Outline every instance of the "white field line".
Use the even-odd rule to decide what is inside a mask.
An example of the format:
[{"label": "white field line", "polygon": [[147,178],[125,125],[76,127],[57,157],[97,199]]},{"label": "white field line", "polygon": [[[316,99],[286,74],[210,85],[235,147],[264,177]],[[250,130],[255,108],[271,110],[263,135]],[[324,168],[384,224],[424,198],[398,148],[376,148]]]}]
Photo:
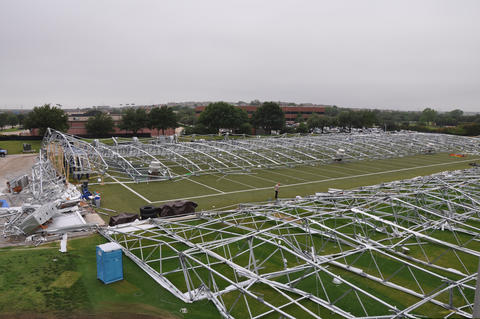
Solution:
[{"label": "white field line", "polygon": [[[350,174],[345,172],[343,167],[332,166],[334,165],[332,163],[331,167],[316,167],[315,169],[320,171],[324,173],[326,172],[338,174],[338,173],[343,174],[344,174],[344,176],[350,176]],[[351,170],[360,171],[358,172],[364,173],[364,171],[362,171],[354,169],[349,169]],[[324,177],[329,178],[333,178],[335,177],[329,176],[325,176]],[[348,162],[347,164],[344,165],[348,165]],[[339,176],[342,177],[344,177],[343,176]]]},{"label": "white field line", "polygon": [[252,172],[251,176],[250,174],[249,176],[262,180],[266,181],[273,184],[273,185],[277,183],[276,181],[266,178],[262,177],[256,175],[256,172]]},{"label": "white field line", "polygon": [[[250,188],[252,189],[256,189],[256,187],[248,184],[233,180],[226,177],[226,175],[220,177],[218,177],[220,178],[216,180],[219,181],[221,179],[228,180],[226,181],[231,181],[233,183],[239,184]],[[217,177],[219,176],[215,174],[213,176]]]},{"label": "white field line", "polygon": [[193,182],[204,187],[211,189],[222,194],[226,193],[217,189],[204,184],[189,178],[187,178],[185,179],[191,182]]},{"label": "white field line", "polygon": [[151,203],[151,201],[146,198],[131,188],[126,185],[122,182],[118,181],[119,180],[114,177],[109,175],[110,179],[111,178],[128,190],[132,192],[132,193],[136,195],[148,203]]},{"label": "white field line", "polygon": [[[338,180],[350,179],[354,178],[370,176],[397,172],[404,171],[413,170],[421,168],[425,168],[432,167],[449,165],[459,163],[475,161],[479,159],[472,159],[470,160],[465,160],[447,163],[442,163],[427,165],[390,170],[363,174],[332,178],[321,180],[304,182],[292,184],[283,185],[282,188],[300,186],[302,185],[315,184],[333,181]],[[210,197],[219,196],[219,194],[209,194],[207,195],[203,195],[181,198],[164,200],[149,202],[152,203],[159,203],[172,201],[192,199],[196,199]],[[274,187],[263,187],[261,188],[251,189],[235,191],[227,192],[220,195],[225,195],[256,191],[265,190],[270,190]]]},{"label": "white field line", "polygon": [[273,170],[268,172],[269,173],[271,173],[283,176],[289,178],[291,178],[302,181],[306,181],[308,180],[297,177],[286,174],[282,174],[282,173],[274,172]]},{"label": "white field line", "polygon": [[[331,177],[327,176],[310,171],[303,170],[303,168],[302,168],[298,171],[303,174],[312,175],[318,177],[330,178]],[[290,170],[295,170],[295,168],[287,168]],[[307,168],[306,165],[305,168]]]},{"label": "white field line", "polygon": [[[364,173],[365,171],[366,170],[361,171],[363,170],[347,167],[341,167],[342,170],[348,170],[358,172]],[[330,168],[328,170],[333,172],[339,171],[331,168]],[[369,171],[372,172],[378,172],[378,170],[374,170],[376,171]]]}]

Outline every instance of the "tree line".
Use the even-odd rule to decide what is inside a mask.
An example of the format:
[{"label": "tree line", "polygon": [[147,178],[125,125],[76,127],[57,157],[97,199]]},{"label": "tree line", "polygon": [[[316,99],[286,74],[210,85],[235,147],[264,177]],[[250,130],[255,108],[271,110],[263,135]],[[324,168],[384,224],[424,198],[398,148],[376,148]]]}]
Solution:
[{"label": "tree line", "polygon": [[[26,129],[39,129],[39,135],[44,135],[48,127],[61,131],[67,131],[69,127],[68,122],[68,115],[61,109],[55,106],[48,104],[39,107],[35,107],[32,111],[26,114],[15,114],[10,112],[0,113],[0,129],[2,129],[7,125],[15,126],[19,125]],[[137,108],[128,108],[123,110],[121,120],[118,126],[121,130],[131,131],[136,135],[141,129],[148,128],[164,134],[166,129],[179,127],[179,123],[173,109],[164,106],[152,108],[148,113],[145,109]],[[114,121],[110,115],[99,110],[93,109],[82,115],[89,117],[86,126],[87,133],[91,136],[106,136],[114,132],[115,125]]]},{"label": "tree line", "polygon": [[[323,115],[313,114],[306,120],[300,112],[296,117],[294,125],[287,125],[284,114],[278,103],[272,102],[257,103],[257,108],[250,119],[246,111],[225,102],[216,102],[208,104],[198,118],[192,108],[179,106],[171,107],[164,106],[151,108],[149,112],[141,108],[126,108],[121,111],[122,116],[117,128],[136,134],[144,128],[148,128],[164,134],[167,129],[181,126],[185,127],[185,134],[215,134],[222,130],[227,130],[234,133],[251,134],[252,128],[261,129],[263,134],[270,134],[274,131],[282,133],[293,133],[324,132],[327,127],[335,127],[349,133],[353,128],[367,128],[376,126],[386,130],[393,130],[406,129],[418,131],[447,133],[461,135],[480,135],[480,114],[472,115],[466,115],[459,108],[449,112],[440,113],[433,109],[427,108],[420,112],[409,111],[371,110],[367,109],[363,110],[343,108],[332,106],[326,107]],[[19,125],[28,129],[37,128],[42,136],[48,127],[63,131],[68,130],[68,117],[62,109],[47,104],[36,108],[26,114],[15,114],[11,112],[0,113],[0,130],[9,125],[14,126]],[[115,123],[110,115],[99,110],[94,109],[83,114],[89,117],[86,127],[88,134],[92,136],[108,136],[114,131]]]},{"label": "tree line", "polygon": [[3,112],[5,113],[0,113],[0,130],[4,129],[7,125],[13,127],[19,125],[23,125],[23,122],[25,118],[25,114],[16,114],[12,112]]},{"label": "tree line", "polygon": [[313,114],[306,120],[300,112],[296,117],[294,125],[287,125],[282,109],[276,102],[257,103],[258,108],[250,119],[245,111],[224,102],[218,102],[208,105],[200,115],[196,124],[185,131],[189,134],[194,133],[202,134],[218,132],[220,128],[227,129],[235,133],[248,133],[253,128],[261,128],[265,134],[270,134],[274,130],[281,133],[292,133],[325,132],[325,128],[334,127],[346,132],[351,132],[352,128],[366,128],[377,127],[389,131],[404,129],[409,130],[446,133],[461,135],[480,135],[480,114],[472,115],[465,115],[462,110],[456,109],[449,112],[440,113],[430,108],[426,108],[422,111],[396,111],[372,109],[356,109],[340,108],[336,106],[326,106],[324,114]]}]

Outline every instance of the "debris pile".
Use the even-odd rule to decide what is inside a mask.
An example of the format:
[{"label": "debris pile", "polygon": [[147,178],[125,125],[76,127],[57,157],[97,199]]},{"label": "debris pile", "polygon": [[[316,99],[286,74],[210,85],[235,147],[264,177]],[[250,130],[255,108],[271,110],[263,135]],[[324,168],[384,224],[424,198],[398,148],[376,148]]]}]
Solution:
[{"label": "debris pile", "polygon": [[[55,170],[50,161],[43,156],[41,151],[38,161],[32,166],[31,174],[25,174],[14,178],[7,181],[7,193],[3,195],[10,204],[0,206],[0,230],[4,238],[8,238],[12,241],[30,240],[34,237],[42,237],[55,234],[61,235],[70,232],[91,230],[104,222],[94,218],[88,218],[89,215],[96,215],[87,202],[82,201],[82,193],[73,185],[68,183],[65,178]],[[88,223],[86,219],[94,222]]]}]

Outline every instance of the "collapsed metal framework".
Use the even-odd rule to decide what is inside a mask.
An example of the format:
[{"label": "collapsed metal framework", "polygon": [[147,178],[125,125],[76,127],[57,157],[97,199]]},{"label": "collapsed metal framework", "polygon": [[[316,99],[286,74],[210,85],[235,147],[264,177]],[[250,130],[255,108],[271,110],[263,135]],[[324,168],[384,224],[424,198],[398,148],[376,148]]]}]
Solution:
[{"label": "collapsed metal framework", "polygon": [[[52,214],[41,214],[45,222],[52,217],[62,212],[51,208],[60,202],[76,199],[80,197],[80,193],[73,185],[66,183],[65,176],[60,175],[50,160],[44,154],[42,149],[40,154],[31,169],[31,174],[26,174],[16,178],[24,180],[23,187],[19,193],[6,195],[10,202],[15,207],[7,208],[0,208],[0,231],[4,237],[25,234],[22,224],[26,219],[34,214],[40,214],[40,210],[51,211]],[[42,224],[41,219],[39,224]]]},{"label": "collapsed metal framework", "polygon": [[438,152],[459,152],[469,154],[479,154],[480,139],[440,134],[431,134],[407,132],[399,133],[353,134],[331,134],[288,137],[284,136],[272,137],[215,139],[211,140],[193,140],[189,142],[178,142],[173,138],[160,137],[140,141],[135,138],[128,141],[120,142],[116,139],[111,139],[111,145],[95,140],[92,144],[77,137],[49,129],[44,137],[43,146],[47,156],[60,174],[77,176],[94,173],[102,174],[107,173],[117,178],[137,181],[179,178],[187,176],[214,173],[233,173],[248,172],[253,169],[264,168],[289,167],[303,165],[325,164],[337,160],[361,160],[380,159]]},{"label": "collapsed metal framework", "polygon": [[181,300],[188,302],[209,299],[224,318],[261,318],[265,317],[302,318],[310,317],[315,318],[336,316],[348,318],[361,317],[365,318],[472,317],[478,263],[480,254],[480,168],[439,174],[344,191],[336,190],[302,199],[288,200],[262,205],[244,205],[236,211],[220,212],[202,212],[193,220],[153,220],[105,229],[102,233],[106,238],[121,245],[125,253],[157,282]]}]

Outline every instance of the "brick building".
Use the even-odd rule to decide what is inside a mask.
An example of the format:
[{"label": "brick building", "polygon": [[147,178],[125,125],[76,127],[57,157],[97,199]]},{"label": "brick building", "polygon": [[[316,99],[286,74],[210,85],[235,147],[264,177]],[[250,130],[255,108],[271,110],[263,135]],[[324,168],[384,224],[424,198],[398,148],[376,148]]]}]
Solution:
[{"label": "brick building", "polygon": [[[69,127],[66,133],[79,136],[88,136],[86,125],[90,116],[86,116],[83,114],[76,114],[72,113],[68,115],[68,125]],[[121,121],[122,115],[118,114],[110,114],[113,120],[114,124],[114,130],[111,135],[130,134],[134,133],[131,131],[122,130],[118,127]],[[155,129],[143,128],[138,131],[138,133],[149,134],[152,136],[156,136],[161,134],[163,132]],[[176,131],[170,128],[165,130],[165,135],[172,135],[176,133]],[[31,130],[31,135],[36,136],[40,133],[38,129]]]}]

